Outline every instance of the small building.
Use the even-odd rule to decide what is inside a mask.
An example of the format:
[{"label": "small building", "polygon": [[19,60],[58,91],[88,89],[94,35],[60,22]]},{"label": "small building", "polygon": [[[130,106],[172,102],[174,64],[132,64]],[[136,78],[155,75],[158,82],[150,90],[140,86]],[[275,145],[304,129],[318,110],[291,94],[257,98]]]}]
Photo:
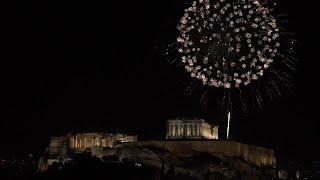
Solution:
[{"label": "small building", "polygon": [[203,119],[185,119],[177,118],[175,119],[171,119],[167,121],[167,128],[166,139],[218,139],[218,130],[219,126],[211,125],[208,123]]}]

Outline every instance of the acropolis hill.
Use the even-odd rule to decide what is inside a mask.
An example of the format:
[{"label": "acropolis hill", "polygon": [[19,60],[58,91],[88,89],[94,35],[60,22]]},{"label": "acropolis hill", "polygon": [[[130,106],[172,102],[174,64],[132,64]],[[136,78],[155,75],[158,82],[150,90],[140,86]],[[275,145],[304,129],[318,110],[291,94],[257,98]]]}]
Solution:
[{"label": "acropolis hill", "polygon": [[[224,165],[212,164],[213,169],[225,167],[233,172],[232,168],[242,168],[237,170],[245,174],[250,174],[256,176],[275,176],[275,171],[276,159],[274,154],[274,150],[252,145],[231,141],[222,141],[218,140],[217,130],[218,126],[210,125],[203,120],[184,120],[179,119],[168,121],[166,140],[160,141],[151,140],[147,141],[138,141],[136,135],[99,133],[78,133],[72,136],[66,137],[52,137],[51,142],[45,154],[41,159],[39,165],[39,171],[45,171],[49,165],[55,162],[67,163],[68,161],[72,161],[72,157],[77,153],[86,151],[91,153],[91,155],[100,158],[112,155],[116,155],[120,160],[125,159],[132,162],[139,163],[158,168],[163,168],[163,161],[172,166],[178,167],[180,166],[176,159],[185,159],[191,161],[202,155],[211,156],[218,158],[223,162],[230,165],[226,166]],[[182,167],[181,171],[192,172],[188,167]]]}]

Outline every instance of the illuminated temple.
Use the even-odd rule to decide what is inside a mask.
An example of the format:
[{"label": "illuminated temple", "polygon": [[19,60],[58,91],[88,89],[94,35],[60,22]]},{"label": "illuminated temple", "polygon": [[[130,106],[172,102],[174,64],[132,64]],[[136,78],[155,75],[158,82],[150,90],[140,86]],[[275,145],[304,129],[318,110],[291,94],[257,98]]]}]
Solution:
[{"label": "illuminated temple", "polygon": [[116,133],[118,134],[100,133],[78,133],[74,135],[66,137],[51,137],[49,148],[54,150],[55,149],[60,149],[62,144],[64,144],[63,142],[67,143],[68,148],[76,150],[81,150],[86,148],[101,147],[114,147],[117,143],[132,142],[137,141],[137,135],[131,135]]},{"label": "illuminated temple", "polygon": [[62,163],[71,160],[73,155],[77,153],[86,152],[91,152],[91,155],[94,156],[101,157],[107,154],[110,154],[110,151],[114,151],[114,148],[118,146],[119,144],[124,143],[133,142],[137,141],[137,135],[131,135],[116,133],[117,134],[103,133],[97,133],[94,132],[90,133],[78,133],[73,135],[61,136],[57,136],[51,137],[49,146],[46,149],[44,155],[40,158],[39,165],[39,171],[43,171],[54,162],[60,162]]},{"label": "illuminated temple", "polygon": [[176,119],[172,119],[167,121],[167,128],[166,139],[218,139],[218,130],[219,126],[211,125],[204,120],[202,119],[182,119],[178,118]]},{"label": "illuminated temple", "polygon": [[118,133],[116,134],[96,133],[79,133],[74,136],[70,136],[70,148],[81,148],[100,147],[114,147],[114,145],[118,142],[130,142],[137,141],[137,135],[133,135],[121,134]]}]

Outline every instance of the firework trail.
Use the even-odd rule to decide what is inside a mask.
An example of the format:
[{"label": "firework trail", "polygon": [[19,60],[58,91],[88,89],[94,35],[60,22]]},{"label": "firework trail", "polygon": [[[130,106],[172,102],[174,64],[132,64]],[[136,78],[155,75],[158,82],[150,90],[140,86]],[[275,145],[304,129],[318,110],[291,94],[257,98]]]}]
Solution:
[{"label": "firework trail", "polygon": [[230,124],[230,120],[231,116],[230,111],[228,114],[228,119],[227,132],[227,139],[229,140]]}]

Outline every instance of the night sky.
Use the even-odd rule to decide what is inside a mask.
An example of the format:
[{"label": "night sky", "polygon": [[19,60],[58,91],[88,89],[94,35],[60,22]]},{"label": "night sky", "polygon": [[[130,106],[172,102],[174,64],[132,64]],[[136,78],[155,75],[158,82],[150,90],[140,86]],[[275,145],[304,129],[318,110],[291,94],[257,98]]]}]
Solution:
[{"label": "night sky", "polygon": [[[104,3],[82,2],[68,3],[46,2],[9,4],[5,15],[3,41],[1,71],[1,101],[3,112],[1,116],[1,153],[28,152],[40,152],[48,143],[51,135],[63,135],[70,132],[80,132],[99,131],[103,132],[137,134],[142,139],[163,139],[165,132],[166,119],[173,117],[201,117],[214,124],[220,124],[224,115],[214,104],[204,109],[199,101],[200,95],[196,92],[190,95],[185,93],[185,88],[190,82],[187,73],[166,61],[160,49],[164,45],[175,41],[177,34],[176,26],[186,5],[184,0],[162,0],[160,1],[132,1],[128,2],[112,1]],[[280,6],[288,15],[290,31],[296,33],[296,38],[299,42],[298,55],[299,60],[291,93],[284,93],[279,101],[266,103],[262,110],[249,111],[245,116],[241,111],[241,107],[234,108],[231,131],[231,137],[251,143],[269,146],[280,144],[281,149],[292,157],[304,159],[320,158],[314,145],[320,145],[317,138],[319,132],[316,125],[318,108],[317,69],[317,48],[311,44],[315,42],[319,33],[312,23],[317,21],[311,4],[303,4],[287,0],[281,0]]]}]

